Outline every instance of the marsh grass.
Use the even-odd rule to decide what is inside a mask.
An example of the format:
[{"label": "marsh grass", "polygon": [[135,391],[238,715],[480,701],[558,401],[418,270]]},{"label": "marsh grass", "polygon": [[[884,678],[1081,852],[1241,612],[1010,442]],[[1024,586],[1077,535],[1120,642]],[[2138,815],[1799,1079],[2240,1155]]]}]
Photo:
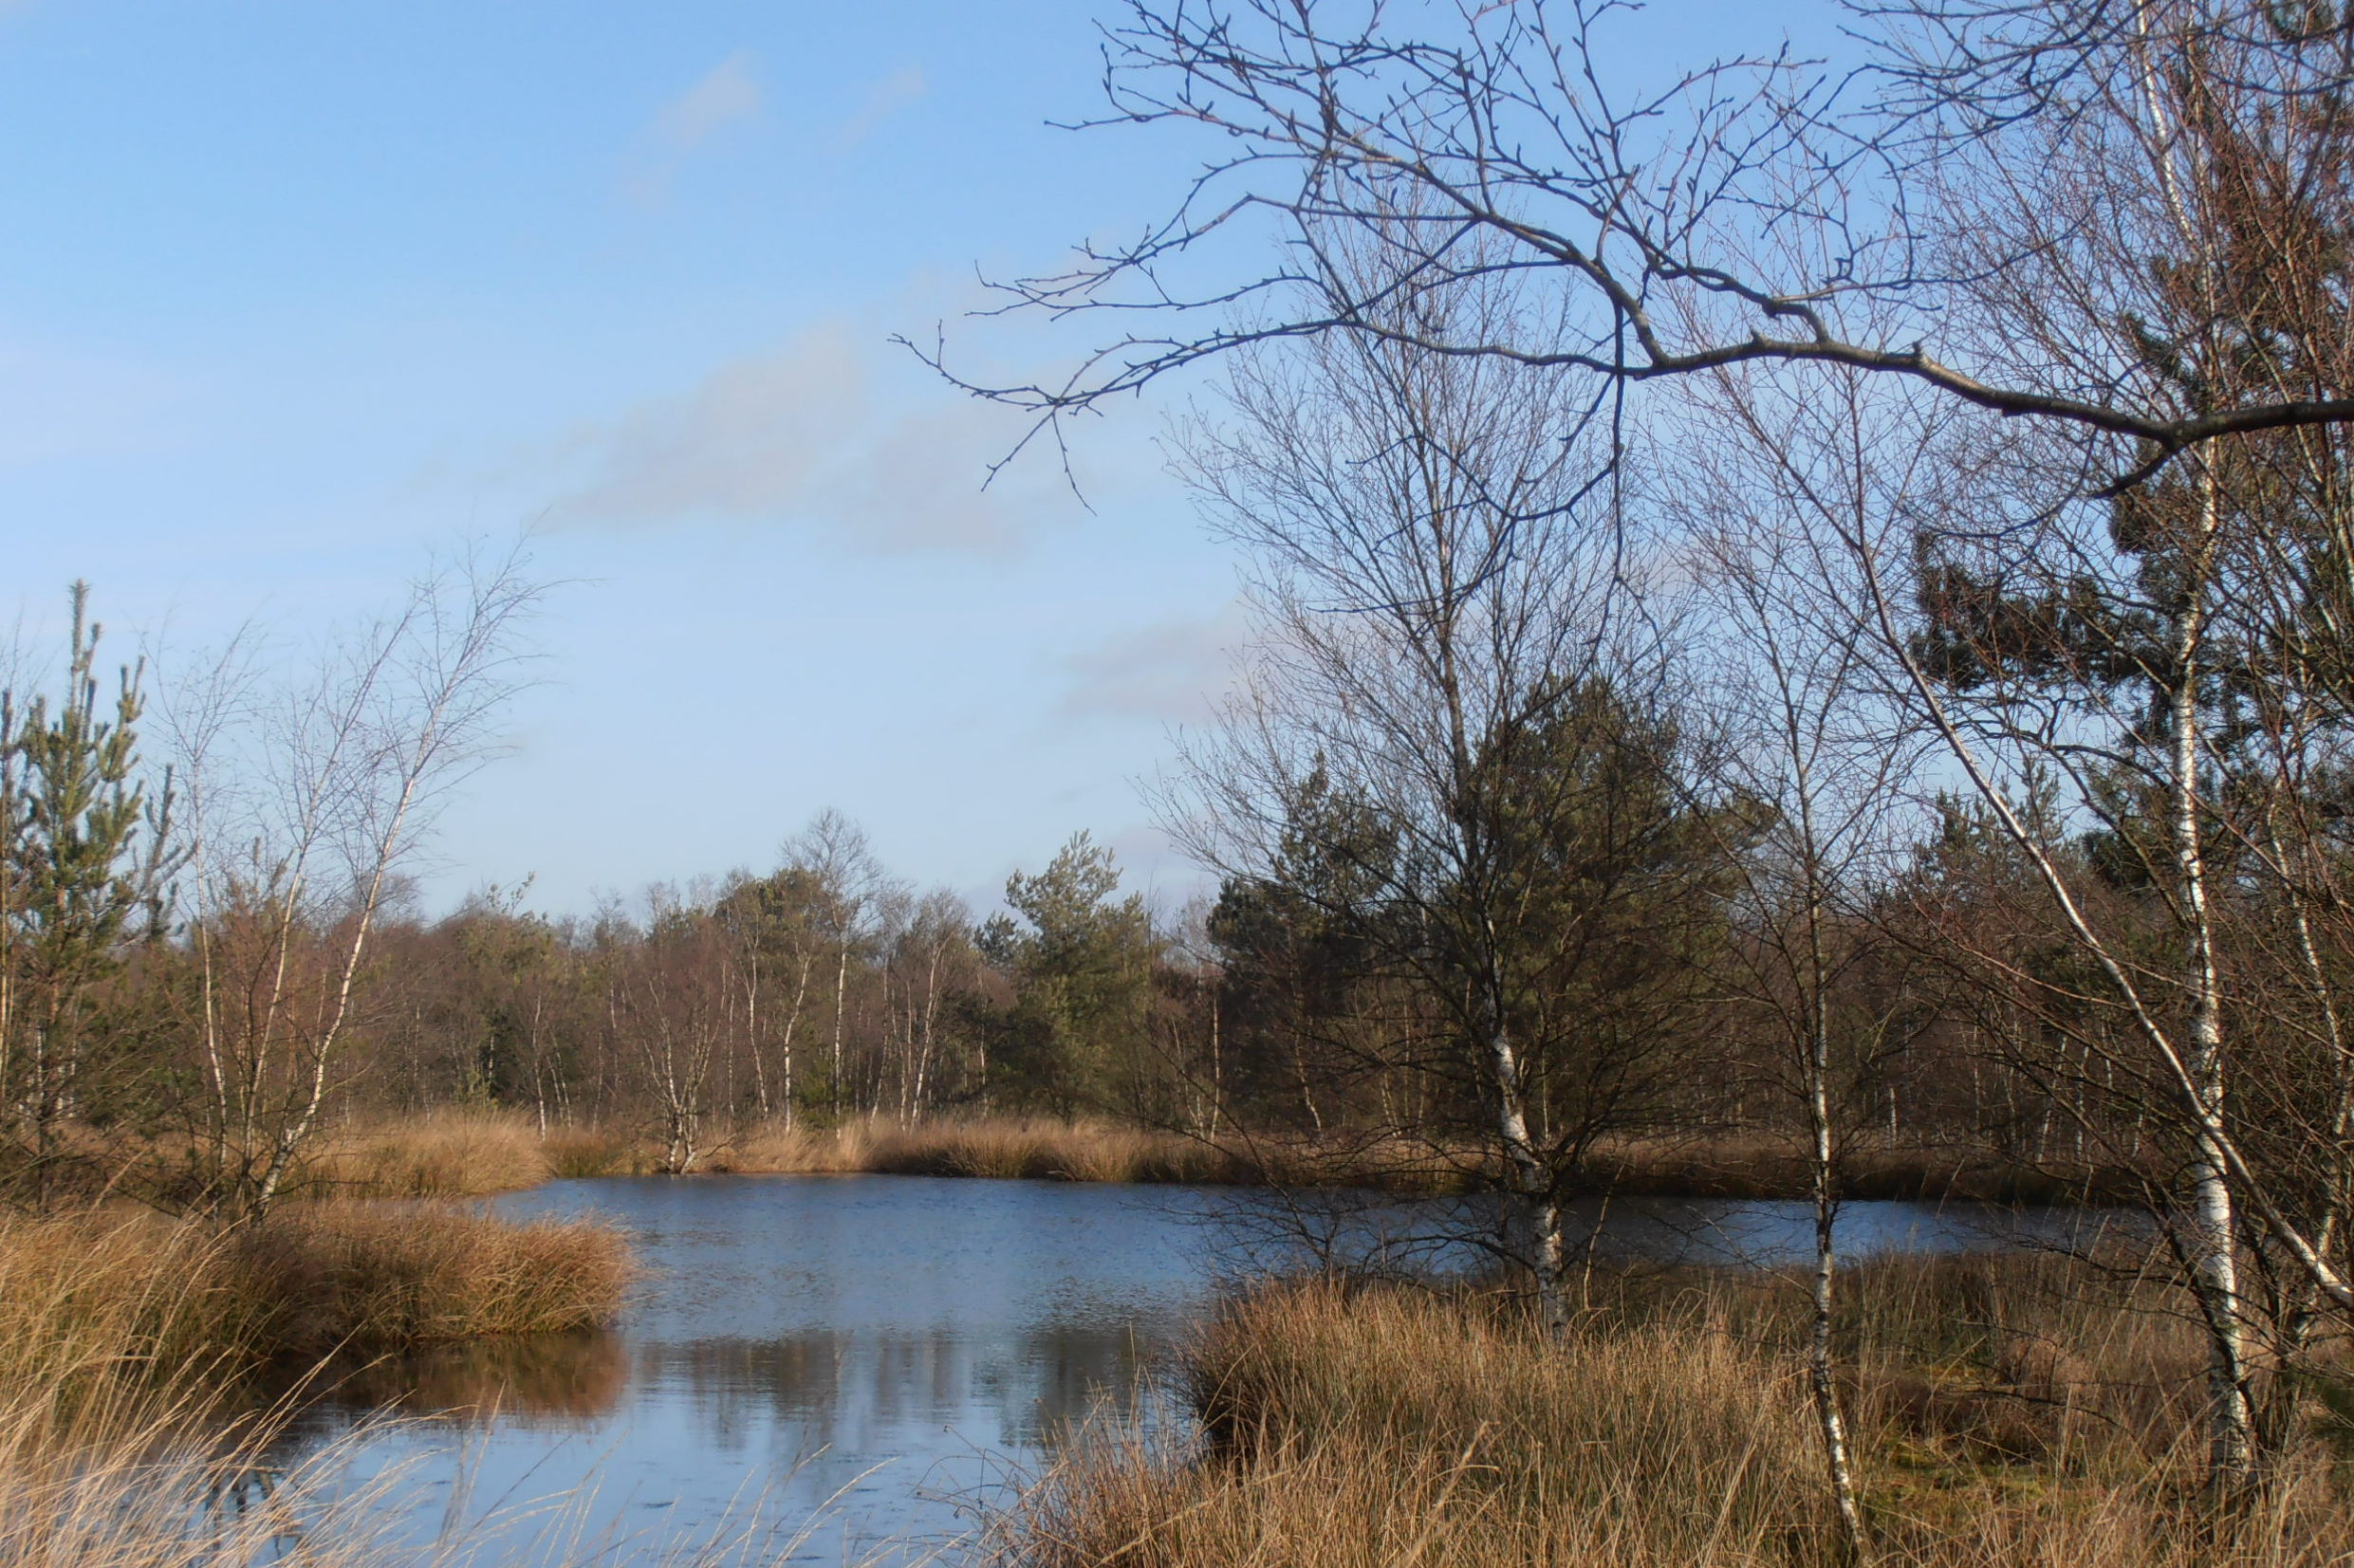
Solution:
[{"label": "marsh grass", "polygon": [[905,1123],[880,1117],[854,1120],[833,1129],[754,1127],[711,1155],[708,1170],[745,1173],[884,1173],[1123,1183],[1157,1182],[1232,1183],[1255,1179],[1243,1158],[1224,1146],[1170,1134],[1086,1121],[1068,1122],[1046,1118],[982,1118]]},{"label": "marsh grass", "polygon": [[[1369,1134],[1223,1134],[1208,1138],[1093,1119],[989,1116],[906,1121],[878,1115],[826,1126],[757,1121],[736,1128],[696,1155],[695,1172],[755,1174],[888,1173],[1103,1182],[1358,1188],[1405,1193],[1455,1193],[1495,1186],[1504,1174],[1481,1149]],[[325,1136],[297,1170],[296,1191],[309,1197],[458,1198],[529,1188],[549,1179],[662,1173],[665,1150],[639,1130],[592,1122],[560,1124],[542,1134],[528,1116],[504,1111],[451,1110],[353,1125]],[[1726,1134],[1687,1139],[1621,1137],[1594,1147],[1573,1186],[1591,1194],[1739,1198],[1802,1198],[1809,1190],[1806,1152],[1790,1138],[1763,1134]],[[2013,1162],[1969,1147],[1890,1145],[1857,1149],[1844,1178],[1854,1197],[2096,1204],[2138,1191],[2135,1173],[2087,1164]]]},{"label": "marsh grass", "polygon": [[[1312,1282],[1271,1287],[1243,1299],[1201,1335],[1184,1360],[1184,1391],[1205,1436],[1191,1444],[1123,1429],[1095,1432],[991,1527],[991,1557],[1020,1568],[1388,1568],[1408,1563],[1636,1568],[1656,1564],[1829,1564],[1839,1560],[1812,1430],[1789,1350],[1805,1307],[1789,1284],[1760,1274],[1649,1269],[1592,1280],[1581,1328],[1558,1345],[1535,1334],[1521,1304],[1500,1297]],[[1852,1271],[1842,1333],[1878,1560],[1950,1568],[2035,1564],[2318,1568],[2354,1555],[2347,1465],[2326,1433],[2330,1403],[2319,1399],[2261,1499],[2231,1517],[2213,1516],[2197,1487],[2197,1341],[2163,1282],[2047,1258],[1876,1262]]]},{"label": "marsh grass", "polygon": [[[460,1335],[509,1334],[610,1316],[629,1277],[627,1253],[614,1234],[589,1226],[510,1226],[476,1215],[418,1208],[285,1205],[267,1224],[229,1232],[125,1208],[0,1218],[0,1566],[13,1568],[234,1568],[262,1563],[362,1568],[420,1558],[386,1538],[385,1493],[398,1477],[348,1485],[339,1446],[287,1465],[275,1448],[294,1403],[259,1394],[251,1374],[330,1347],[399,1348]],[[431,1560],[469,1560],[456,1546]]]},{"label": "marsh grass", "polygon": [[[302,1398],[334,1379],[415,1393],[427,1404],[482,1386],[505,1411],[544,1331],[608,1318],[629,1280],[628,1255],[615,1233],[588,1224],[511,1225],[445,1207],[284,1204],[266,1224],[230,1233],[125,1208],[0,1218],[0,1568],[541,1568],[633,1560],[686,1568],[756,1568],[806,1556],[822,1516],[782,1515],[751,1488],[722,1518],[651,1528],[601,1502],[594,1483],[543,1497],[505,1493],[478,1507],[460,1474],[442,1522],[420,1538],[409,1469],[368,1465],[382,1419],[297,1454],[286,1440]],[[273,1362],[300,1374],[319,1347],[394,1349],[443,1343],[438,1382],[414,1389],[398,1363],[313,1363],[294,1393],[270,1399],[246,1374]],[[610,1340],[612,1353],[536,1392],[537,1409],[601,1410],[626,1370]],[[464,1430],[457,1418],[397,1419],[409,1448]]]},{"label": "marsh grass", "polygon": [[356,1199],[446,1199],[488,1195],[535,1187],[557,1173],[554,1144],[542,1140],[530,1119],[515,1113],[447,1109],[423,1116],[337,1129],[319,1141],[298,1165],[290,1190],[294,1196]]},{"label": "marsh grass", "polygon": [[618,1232],[591,1221],[542,1220],[520,1224],[440,1206],[283,1205],[266,1224],[236,1234],[227,1250],[232,1278],[268,1312],[272,1354],[319,1355],[337,1348],[369,1351],[508,1336],[540,1335],[595,1327],[615,1318],[634,1272],[628,1246]]},{"label": "marsh grass", "polygon": [[228,1231],[126,1208],[0,1218],[0,1377],[9,1391],[41,1390],[61,1421],[70,1424],[83,1405],[127,1388],[188,1390],[221,1386],[268,1362],[345,1349],[374,1352],[441,1341],[586,1327],[613,1318],[632,1277],[631,1255],[618,1232],[589,1222],[512,1223],[436,1206],[287,1205],[261,1224]]}]

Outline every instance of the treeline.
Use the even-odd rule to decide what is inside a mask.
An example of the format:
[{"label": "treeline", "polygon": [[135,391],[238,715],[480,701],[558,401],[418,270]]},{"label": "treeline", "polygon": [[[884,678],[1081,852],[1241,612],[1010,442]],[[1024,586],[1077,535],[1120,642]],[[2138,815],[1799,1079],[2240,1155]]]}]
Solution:
[{"label": "treeline", "polygon": [[482,896],[445,919],[388,927],[380,949],[384,973],[357,1059],[352,1104],[375,1112],[414,1113],[457,1103],[527,1109],[545,1126],[577,1120],[639,1127],[661,1139],[669,1168],[686,1171],[715,1145],[760,1124],[832,1126],[856,1117],[1029,1113],[1109,1116],[1149,1125],[1207,1125],[1180,1061],[1196,979],[1139,895],[1120,895],[1113,856],[1081,833],[1042,871],[1010,879],[1007,912],[979,922],[963,899],[945,889],[919,895],[878,864],[860,827],[828,810],[788,841],[775,870],[651,891],[633,908],[615,903],[588,920],[523,913],[512,897]]},{"label": "treeline", "polygon": [[[1527,1134],[1545,1148],[1549,1191],[1605,1190],[1622,1176],[1630,1139],[1675,1156],[1769,1164],[1805,1126],[1803,1091],[1760,981],[1797,895],[1771,803],[1730,781],[1694,728],[1701,710],[1597,677],[1478,765],[1500,819],[1487,867],[1418,858],[1413,820],[1316,766],[1285,797],[1270,857],[1181,911],[1157,911],[1121,887],[1112,854],[1081,833],[984,920],[950,891],[920,893],[880,862],[857,823],[827,810],[785,842],[777,864],[554,918],[494,888],[433,919],[399,897],[399,863],[414,840],[387,824],[381,802],[426,794],[394,771],[427,727],[372,713],[373,773],[296,751],[234,760],[297,779],[278,816],[249,799],[236,824],[287,834],[275,859],[259,835],[225,860],[196,812],[230,787],[185,741],[212,710],[183,692],[151,714],[153,673],[131,664],[102,679],[81,589],[60,674],[6,698],[7,854],[0,866],[0,1077],[21,1192],[120,1188],[171,1204],[267,1208],[307,1142],[341,1126],[466,1106],[527,1112],[543,1130],[585,1123],[639,1134],[681,1172],[755,1128],[996,1114],[1109,1118],[1211,1139],[1279,1138],[1452,1185],[1496,1180],[1494,1072],[1461,1012],[1462,919],[1511,857],[1509,1022],[1522,1061]],[[2161,1180],[2144,1115],[2021,1005],[1955,955],[1945,922],[2036,903],[2030,874],[1976,816],[1949,802],[1937,835],[1826,931],[1841,955],[1821,1005],[1836,1021],[1854,1156],[1934,1148],[2082,1189],[2092,1179]]]}]

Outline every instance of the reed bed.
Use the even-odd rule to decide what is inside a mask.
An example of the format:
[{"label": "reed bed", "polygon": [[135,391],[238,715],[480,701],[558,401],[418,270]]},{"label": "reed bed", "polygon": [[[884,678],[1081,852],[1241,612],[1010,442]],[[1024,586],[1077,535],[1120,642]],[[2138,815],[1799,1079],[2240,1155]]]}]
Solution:
[{"label": "reed bed", "polygon": [[454,1208],[340,1204],[284,1206],[266,1224],[237,1234],[227,1253],[234,1278],[269,1305],[273,1351],[309,1356],[341,1347],[371,1350],[507,1336],[536,1335],[593,1327],[616,1317],[634,1271],[626,1244],[618,1232],[595,1222],[542,1220],[522,1225]]},{"label": "reed bed", "polygon": [[345,1347],[385,1350],[451,1338],[580,1325],[611,1316],[630,1275],[627,1253],[616,1234],[590,1225],[513,1225],[445,1208],[288,1204],[265,1223],[227,1232],[132,1209],[88,1209],[47,1216],[0,1216],[0,1568],[235,1568],[270,1563],[324,1568],[388,1568],[393,1562],[509,1560],[504,1551],[450,1540],[420,1551],[388,1539],[390,1475],[360,1487],[343,1484],[344,1451],[333,1447],[287,1467],[271,1448],[290,1411],[284,1403],[254,1406],[247,1374]]},{"label": "reed bed", "polygon": [[[1647,1270],[1593,1282],[1580,1330],[1561,1344],[1545,1340],[1517,1304],[1495,1298],[1318,1282],[1272,1287],[1244,1299],[1200,1337],[1186,1358],[1184,1391],[1206,1435],[1194,1444],[1125,1430],[1093,1433],[991,1526],[989,1553],[1000,1568],[1385,1568],[1422,1563],[1485,1568],[1649,1568],[1649,1564],[1832,1565],[1844,1556],[1828,1509],[1816,1435],[1788,1347],[1804,1307],[1786,1284],[1752,1274]],[[2326,1402],[2317,1403],[2259,1501],[2225,1518],[2210,1513],[2197,1486],[2196,1347],[2158,1282],[2085,1270],[2057,1259],[1875,1263],[1854,1272],[1842,1335],[1876,1560],[1929,1568],[2079,1564],[2086,1568],[2314,1568],[2354,1560],[2354,1491]]]},{"label": "reed bed", "polygon": [[[1487,1151],[1418,1140],[1349,1134],[1233,1134],[1206,1137],[1086,1119],[998,1116],[904,1121],[878,1115],[825,1126],[755,1123],[735,1130],[695,1158],[695,1172],[758,1174],[895,1173],[1122,1183],[1182,1183],[1370,1189],[1399,1192],[1457,1193],[1494,1185],[1505,1175]],[[307,1190],[366,1196],[458,1196],[531,1186],[547,1178],[649,1174],[663,1171],[663,1148],[639,1131],[592,1123],[565,1124],[538,1136],[526,1119],[502,1114],[451,1113],[374,1126],[340,1136],[312,1164]],[[1752,1198],[1802,1198],[1811,1190],[1807,1152],[1788,1137],[1749,1133],[1691,1139],[1617,1138],[1591,1151],[1581,1186],[1594,1193]],[[2083,1164],[2009,1162],[1972,1148],[1892,1146],[1857,1152],[1844,1179],[1854,1197],[2007,1202],[2102,1202],[2137,1190],[2133,1172]]]},{"label": "reed bed", "polygon": [[218,1384],[274,1359],[313,1356],[340,1348],[378,1351],[447,1340],[585,1327],[613,1318],[633,1274],[627,1245],[616,1231],[588,1222],[513,1223],[443,1208],[284,1205],[267,1222],[227,1232],[135,1210],[85,1210],[46,1217],[0,1216],[0,1378],[10,1390],[46,1389],[62,1419],[113,1388]]},{"label": "reed bed", "polygon": [[750,1130],[709,1156],[707,1170],[744,1173],[886,1173],[1121,1183],[1234,1183],[1258,1179],[1245,1159],[1229,1147],[1174,1134],[1097,1122],[1029,1118],[983,1118],[906,1123],[879,1117],[860,1118],[831,1129],[788,1128],[773,1124]]},{"label": "reed bed", "polygon": [[339,1129],[320,1140],[297,1167],[291,1190],[296,1196],[356,1199],[449,1199],[488,1195],[536,1187],[556,1174],[555,1146],[540,1136],[533,1123],[520,1114],[448,1109],[417,1116]]}]

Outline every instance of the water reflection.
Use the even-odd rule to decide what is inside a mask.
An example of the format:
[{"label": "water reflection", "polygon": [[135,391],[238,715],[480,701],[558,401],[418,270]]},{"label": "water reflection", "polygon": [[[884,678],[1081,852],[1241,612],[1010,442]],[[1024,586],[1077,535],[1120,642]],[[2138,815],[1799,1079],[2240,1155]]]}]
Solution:
[{"label": "water reflection", "polygon": [[521,1427],[564,1429],[608,1415],[619,1407],[629,1381],[629,1351],[621,1335],[609,1330],[469,1342],[413,1356],[372,1360],[336,1374],[326,1390],[326,1404],[340,1410],[441,1418],[475,1427],[502,1422]]},{"label": "water reflection", "polygon": [[[1243,1274],[1325,1269],[1420,1278],[1483,1274],[1528,1255],[1521,1210],[1493,1194],[1418,1199],[1367,1190],[1312,1191],[1232,1206],[1218,1218],[1229,1272]],[[1599,1263],[1775,1268],[1812,1262],[1815,1216],[1810,1202],[1790,1200],[1587,1197],[1565,1205],[1562,1228],[1571,1254]],[[1837,1217],[1836,1237],[1842,1255],[1853,1260],[1891,1252],[1942,1254],[2029,1245],[2089,1246],[2111,1226],[2134,1224],[2129,1218],[2087,1209],[1875,1201],[1846,1204]]]},{"label": "water reflection", "polygon": [[[376,1411],[453,1414],[437,1431],[396,1426],[362,1433],[359,1482],[390,1472],[417,1535],[430,1535],[469,1498],[507,1507],[583,1488],[594,1533],[691,1535],[753,1510],[792,1522],[823,1506],[829,1522],[798,1554],[838,1562],[875,1540],[938,1541],[963,1527],[960,1506],[986,1495],[1106,1402],[1128,1409],[1176,1340],[1211,1309],[1224,1281],[1263,1266],[1294,1266],[1319,1252],[1468,1269],[1492,1255],[1461,1238],[1492,1209],[1330,1193],[1296,1206],[1266,1192],[899,1178],[703,1178],[562,1182],[496,1205],[515,1214],[599,1212],[630,1230],[651,1273],[616,1332],[471,1346],[353,1373],[308,1431],[348,1430]],[[1621,1202],[1580,1211],[1596,1253],[1696,1262],[1782,1262],[1804,1254],[1812,1222],[1804,1204]],[[2002,1244],[2057,1220],[1917,1205],[1852,1205],[1843,1225],[1850,1247],[1944,1250]]]},{"label": "water reflection", "polygon": [[810,1446],[863,1451],[882,1433],[925,1427],[957,1428],[986,1411],[990,1429],[1005,1440],[1040,1448],[1102,1404],[1139,1388],[1147,1359],[1134,1336],[1064,1326],[1043,1328],[998,1343],[939,1331],[929,1335],[818,1331],[773,1340],[714,1339],[645,1345],[636,1371],[647,1383],[684,1392],[708,1440],[721,1449],[740,1449],[751,1430],[791,1424]]},{"label": "water reflection", "polygon": [[597,1532],[743,1519],[747,1508],[791,1520],[825,1505],[830,1522],[801,1552],[835,1560],[884,1537],[934,1542],[963,1528],[961,1506],[995,1487],[1107,1400],[1124,1409],[1169,1345],[1211,1305],[1222,1276],[1217,1221],[1232,1194],[907,1178],[704,1178],[561,1184],[500,1203],[509,1213],[598,1211],[632,1231],[650,1274],[616,1333],[458,1349],[350,1375],[308,1430],[313,1439],[350,1429],[372,1410],[459,1412],[447,1431],[397,1428],[362,1436],[362,1476],[403,1467],[398,1490],[420,1537],[439,1528],[460,1492],[508,1507],[593,1484]]}]

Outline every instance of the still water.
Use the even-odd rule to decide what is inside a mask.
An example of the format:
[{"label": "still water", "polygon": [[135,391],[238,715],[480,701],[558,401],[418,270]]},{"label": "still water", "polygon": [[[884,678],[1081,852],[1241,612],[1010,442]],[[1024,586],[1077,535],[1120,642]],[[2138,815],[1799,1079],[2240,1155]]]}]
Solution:
[{"label": "still water", "polygon": [[[1180,1420],[1152,1383],[1168,1352],[1235,1282],[1284,1258],[1295,1217],[1264,1191],[904,1177],[712,1177],[562,1181],[493,1205],[510,1216],[598,1214],[629,1231],[649,1275],[612,1332],[482,1346],[376,1367],[352,1379],[305,1425],[306,1443],[341,1435],[354,1454],[354,1484],[379,1480],[414,1540],[489,1514],[536,1522],[539,1500],[567,1496],[559,1522],[510,1522],[509,1530],[560,1529],[615,1560],[652,1559],[676,1540],[814,1520],[784,1557],[841,1564],[884,1545],[899,1559],[953,1542],[970,1526],[973,1508],[1036,1467],[1072,1426],[1099,1412]],[[1585,1215],[1600,1251],[1708,1261],[1783,1262],[1809,1245],[1805,1207],[1775,1202],[1623,1201]],[[1842,1219],[1848,1248],[1945,1250],[1996,1244],[2055,1222],[1969,1208],[1858,1203]],[[1475,1253],[1424,1244],[1436,1206],[1383,1201],[1346,1205],[1307,1229],[1354,1253],[1380,1245],[1427,1266],[1466,1266]],[[387,1410],[430,1420],[384,1422]]]}]

